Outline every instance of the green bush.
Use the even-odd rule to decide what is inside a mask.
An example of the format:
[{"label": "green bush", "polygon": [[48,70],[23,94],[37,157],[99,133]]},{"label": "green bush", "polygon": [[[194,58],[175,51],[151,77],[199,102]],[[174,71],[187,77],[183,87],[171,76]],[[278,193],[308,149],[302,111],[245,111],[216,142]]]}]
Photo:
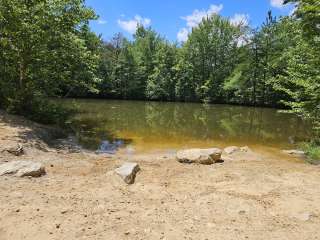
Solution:
[{"label": "green bush", "polygon": [[66,126],[68,120],[74,112],[71,108],[67,108],[60,103],[58,103],[40,94],[19,93],[13,98],[9,99],[6,109],[9,113],[15,114],[22,115],[30,119],[39,123],[46,124],[52,124],[62,126]]},{"label": "green bush", "polygon": [[304,150],[307,156],[307,161],[312,164],[316,164],[316,165],[320,164],[320,148],[319,139],[318,141],[314,140],[314,141],[308,143],[304,143],[302,144],[301,145],[302,150]]}]

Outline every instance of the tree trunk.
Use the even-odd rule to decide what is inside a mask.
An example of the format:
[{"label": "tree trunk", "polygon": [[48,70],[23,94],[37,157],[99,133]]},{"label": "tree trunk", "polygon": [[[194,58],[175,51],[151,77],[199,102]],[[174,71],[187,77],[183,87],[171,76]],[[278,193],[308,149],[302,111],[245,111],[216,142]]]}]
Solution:
[{"label": "tree trunk", "polygon": [[25,84],[26,68],[24,62],[23,58],[22,60],[21,58],[19,65],[19,84],[20,90],[23,90],[25,85]]}]

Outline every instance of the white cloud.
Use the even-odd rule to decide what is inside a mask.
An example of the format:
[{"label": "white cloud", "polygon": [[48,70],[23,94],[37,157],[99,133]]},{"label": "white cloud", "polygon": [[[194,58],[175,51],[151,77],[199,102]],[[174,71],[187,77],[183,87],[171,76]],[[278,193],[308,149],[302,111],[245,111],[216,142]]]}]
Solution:
[{"label": "white cloud", "polygon": [[125,21],[118,19],[118,25],[124,30],[132,34],[134,34],[136,31],[138,24],[140,24],[146,27],[151,25],[151,19],[147,18],[144,18],[139,15],[136,15],[133,19],[126,21]]},{"label": "white cloud", "polygon": [[211,16],[213,14],[217,14],[223,9],[223,5],[221,4],[219,5],[211,5],[209,9],[207,10],[197,10],[199,9],[194,10],[192,14],[181,18],[186,21],[189,28],[197,27],[202,20],[202,19],[207,16]]},{"label": "white cloud", "polygon": [[98,24],[103,25],[107,24],[107,21],[102,19],[100,19],[99,21],[98,19]]},{"label": "white cloud", "polygon": [[241,14],[237,13],[231,18],[230,19],[230,23],[235,26],[239,26],[239,25],[243,26],[247,26],[249,23],[249,15],[247,14]]},{"label": "white cloud", "polygon": [[180,30],[177,35],[177,38],[179,42],[185,42],[188,40],[189,30],[187,28],[184,28],[180,29]]},{"label": "white cloud", "polygon": [[192,28],[197,27],[206,16],[210,16],[214,14],[218,14],[223,8],[223,5],[221,4],[219,5],[210,5],[209,9],[205,10],[197,10],[199,9],[194,10],[192,14],[187,16],[181,17],[182,19],[186,21],[186,27],[180,29],[177,35],[177,37],[178,41],[183,42],[187,41],[188,37],[188,34],[191,32]]},{"label": "white cloud", "polygon": [[270,0],[270,3],[272,7],[279,8],[283,8],[284,6],[283,2],[285,1],[283,0]]}]

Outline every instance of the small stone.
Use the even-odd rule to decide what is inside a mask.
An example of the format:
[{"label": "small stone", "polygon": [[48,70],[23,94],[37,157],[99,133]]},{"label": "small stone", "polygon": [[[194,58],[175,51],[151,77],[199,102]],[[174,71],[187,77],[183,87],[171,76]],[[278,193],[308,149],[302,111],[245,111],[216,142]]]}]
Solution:
[{"label": "small stone", "polygon": [[312,216],[312,214],[308,213],[304,213],[297,215],[296,218],[302,221],[306,221],[305,222],[310,220]]},{"label": "small stone", "polygon": [[235,146],[231,146],[226,148],[225,147],[224,152],[229,155],[230,155],[236,152],[241,151],[239,147]]},{"label": "small stone", "polygon": [[286,154],[297,156],[301,156],[300,157],[305,155],[305,152],[300,150],[283,150],[282,152]]},{"label": "small stone", "polygon": [[241,210],[239,211],[239,215],[244,215],[246,212],[247,211]]},{"label": "small stone", "polygon": [[115,172],[128,184],[133,184],[135,180],[135,178],[137,173],[140,169],[139,165],[136,163],[131,163],[127,162],[129,163],[124,163],[121,167],[116,169]]},{"label": "small stone", "polygon": [[2,150],[12,154],[16,156],[20,156],[24,154],[24,149],[22,145],[19,144],[15,147],[13,147],[8,149]]},{"label": "small stone", "polygon": [[245,147],[241,147],[240,150],[242,152],[249,152],[252,150],[247,146],[243,146]]}]

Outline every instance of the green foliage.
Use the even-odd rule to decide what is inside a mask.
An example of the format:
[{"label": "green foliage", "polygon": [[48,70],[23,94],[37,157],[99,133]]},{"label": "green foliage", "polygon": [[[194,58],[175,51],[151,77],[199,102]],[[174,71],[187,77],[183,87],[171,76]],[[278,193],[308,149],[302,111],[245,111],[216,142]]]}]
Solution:
[{"label": "green foliage", "polygon": [[171,46],[168,42],[163,42],[156,47],[158,48],[154,57],[154,68],[151,75],[149,75],[147,82],[146,90],[146,94],[147,98],[154,100],[175,100],[175,70],[174,68],[176,60],[176,52],[177,50],[175,46]]},{"label": "green foliage", "polygon": [[190,81],[193,77],[194,67],[185,57],[180,57],[177,63],[174,67],[175,73],[176,71],[175,78],[176,85],[175,88],[175,95],[177,100],[182,101],[195,101],[196,97],[194,81]]},{"label": "green foliage", "polygon": [[138,87],[136,82],[134,81],[136,74],[136,66],[134,61],[134,57],[130,48],[130,47],[129,43],[126,43],[126,45],[121,51],[118,57],[118,60],[114,66],[113,75],[113,86],[115,86],[114,92],[115,91],[118,95],[118,96],[123,98],[125,99],[134,97],[134,93]]},{"label": "green foliage", "polygon": [[317,0],[285,0],[285,3],[294,3],[296,4],[296,8],[294,14],[301,22],[301,29],[303,30],[303,34],[306,40],[312,44],[316,44],[319,48],[320,44],[320,29],[319,25],[320,21],[320,2]]},{"label": "green foliage", "polygon": [[0,88],[0,96],[2,108],[14,109],[14,112],[26,114],[24,102],[35,105],[33,109],[39,111],[40,116],[48,113],[48,117],[56,117],[54,113],[44,109],[40,99],[59,94],[69,94],[73,91],[81,92],[96,91],[95,85],[99,80],[96,75],[99,58],[98,49],[100,42],[99,38],[88,29],[88,21],[96,17],[92,9],[85,7],[84,0],[32,0],[28,1],[12,0],[1,0],[0,9]]},{"label": "green foliage", "polygon": [[182,56],[187,58],[185,61],[192,65],[193,72],[190,80],[193,84],[195,88],[196,98],[195,100],[215,102],[223,102],[224,100],[223,84],[225,79],[230,76],[237,62],[238,40],[241,36],[240,27],[232,25],[229,20],[217,15],[212,15],[212,16],[205,18],[198,27],[193,29],[186,44],[184,46],[186,54]]},{"label": "green foliage", "polygon": [[9,102],[6,109],[10,113],[26,116],[30,119],[40,123],[47,124],[56,124],[60,126],[65,126],[70,116],[75,112],[74,107],[73,109],[65,107],[59,103],[51,101],[40,93],[33,93],[19,92],[13,99],[9,99]]},{"label": "green foliage", "polygon": [[320,148],[319,143],[313,142],[309,143],[305,143],[301,144],[301,148],[307,155],[307,160],[309,163],[317,165],[320,164]]},{"label": "green foliage", "polygon": [[[318,1],[301,1],[293,1],[299,3],[295,14],[299,17],[298,18],[295,23],[294,35],[292,37],[295,43],[292,47],[282,54],[281,58],[287,62],[287,66],[283,72],[275,76],[274,87],[289,96],[289,100],[283,100],[284,104],[290,107],[291,111],[312,122],[315,130],[315,137],[319,139],[320,133],[320,74],[319,41],[317,39],[320,35],[319,29],[315,31],[315,27],[319,19],[320,5]],[[310,23],[309,27],[305,26]]]},{"label": "green foliage", "polygon": [[297,46],[287,51],[284,55],[288,62],[288,65],[284,75],[277,75],[277,80],[275,83],[275,88],[281,90],[291,97],[289,101],[282,101],[293,110],[292,111],[304,117],[312,120],[315,124],[319,124],[320,110],[320,61],[317,53],[313,51],[309,44],[300,39]]}]

